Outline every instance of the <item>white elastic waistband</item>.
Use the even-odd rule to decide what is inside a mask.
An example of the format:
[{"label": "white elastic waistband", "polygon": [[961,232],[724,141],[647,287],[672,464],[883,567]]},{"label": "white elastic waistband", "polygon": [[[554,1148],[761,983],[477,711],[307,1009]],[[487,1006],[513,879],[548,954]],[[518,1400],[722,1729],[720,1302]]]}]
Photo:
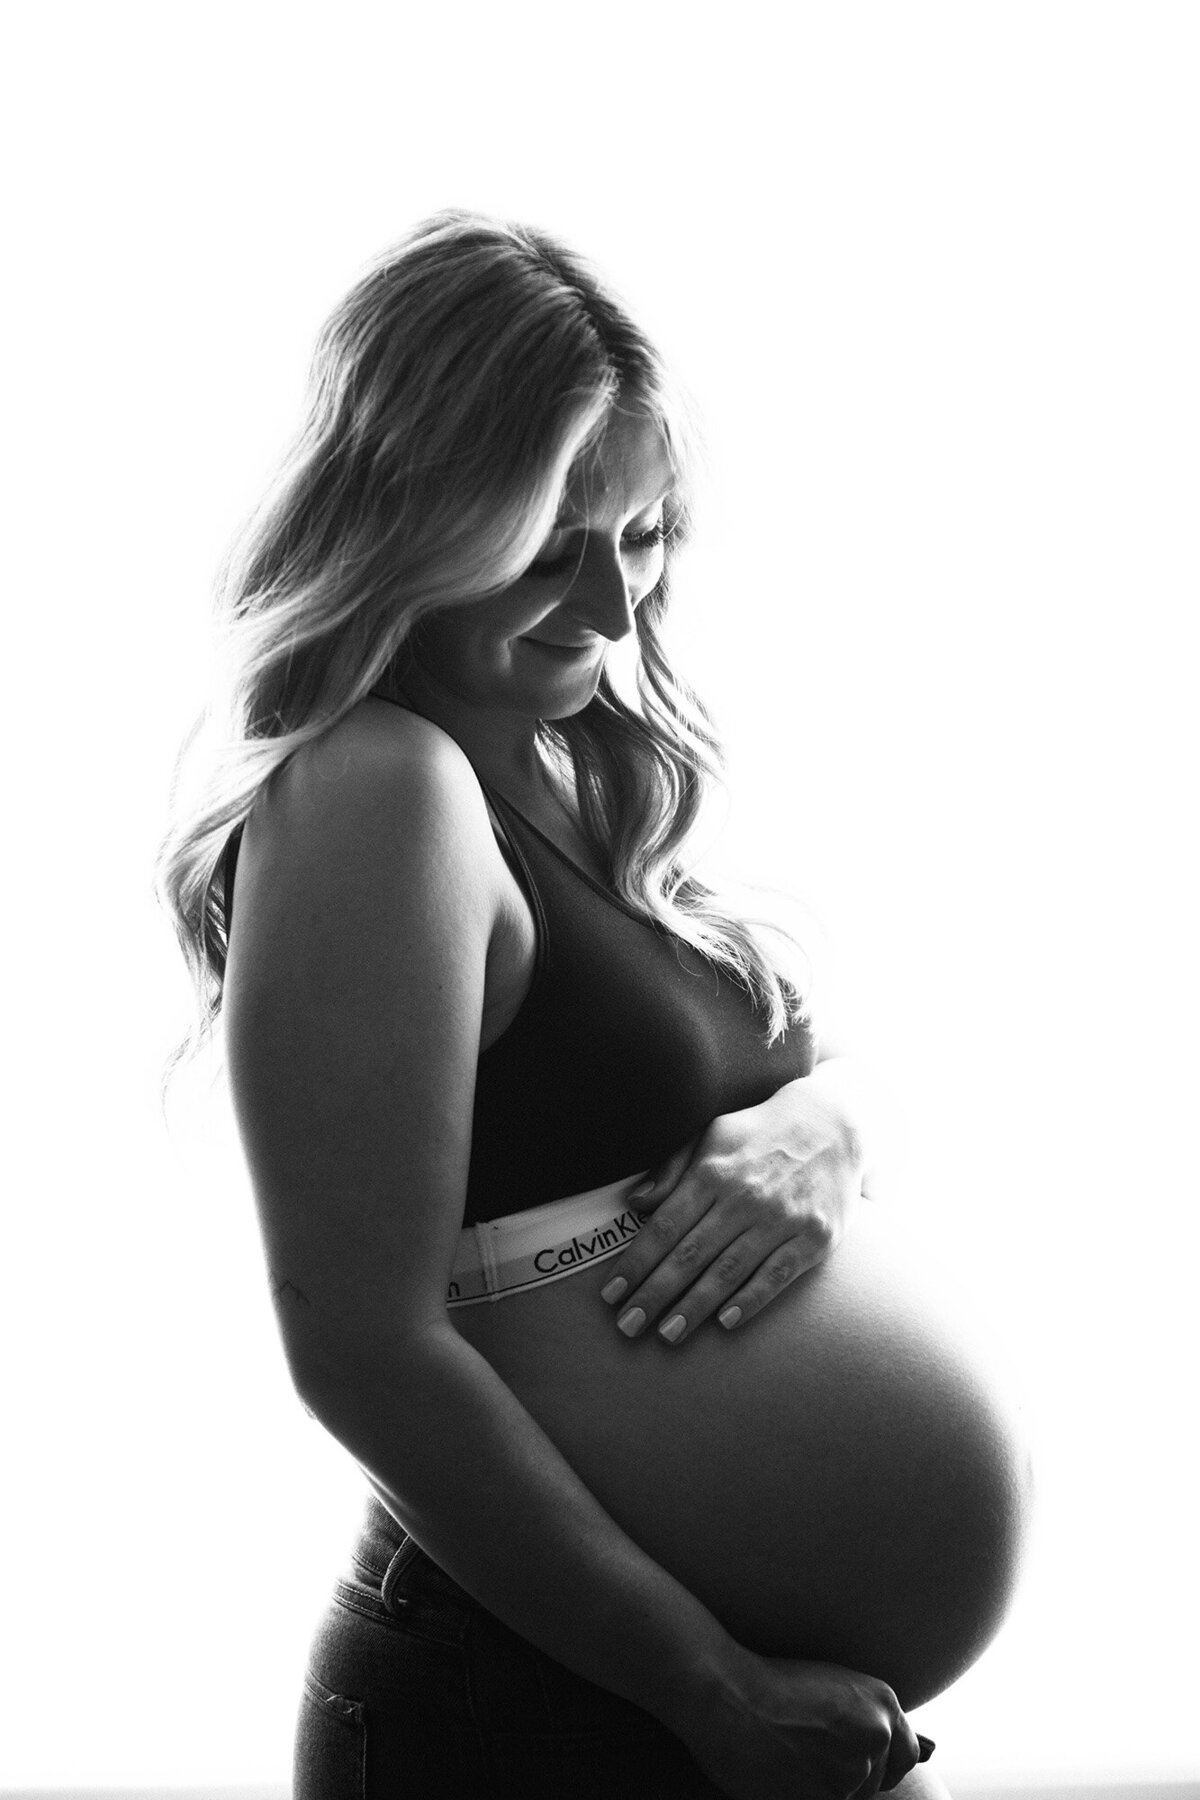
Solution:
[{"label": "white elastic waistband", "polygon": [[628,1194],[644,1179],[644,1172],[594,1190],[463,1229],[449,1285],[447,1305],[460,1306],[493,1301],[573,1275],[621,1250],[636,1235],[646,1216],[628,1205]]}]

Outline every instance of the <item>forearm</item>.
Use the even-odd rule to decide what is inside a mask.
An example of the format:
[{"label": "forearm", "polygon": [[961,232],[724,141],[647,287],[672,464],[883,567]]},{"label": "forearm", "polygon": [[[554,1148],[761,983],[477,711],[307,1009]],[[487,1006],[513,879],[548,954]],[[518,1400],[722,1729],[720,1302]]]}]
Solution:
[{"label": "forearm", "polygon": [[465,1591],[524,1638],[582,1676],[646,1709],[667,1724],[683,1718],[747,1657],[706,1607],[633,1542],[606,1512],[522,1404],[482,1357],[447,1324],[406,1342],[402,1354],[373,1358],[368,1371],[297,1384],[312,1412],[357,1460],[383,1500],[428,1553]]}]

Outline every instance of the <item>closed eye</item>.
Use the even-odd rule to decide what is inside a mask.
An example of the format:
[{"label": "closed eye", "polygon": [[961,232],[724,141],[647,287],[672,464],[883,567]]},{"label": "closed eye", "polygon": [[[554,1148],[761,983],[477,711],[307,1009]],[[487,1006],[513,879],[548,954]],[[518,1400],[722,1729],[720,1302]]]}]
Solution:
[{"label": "closed eye", "polygon": [[[661,520],[656,525],[641,533],[627,535],[621,539],[622,550],[637,555],[647,554],[666,541],[669,534]],[[525,571],[526,575],[545,577],[560,574],[577,565],[579,557],[577,552],[566,552],[554,557],[535,560]]]}]

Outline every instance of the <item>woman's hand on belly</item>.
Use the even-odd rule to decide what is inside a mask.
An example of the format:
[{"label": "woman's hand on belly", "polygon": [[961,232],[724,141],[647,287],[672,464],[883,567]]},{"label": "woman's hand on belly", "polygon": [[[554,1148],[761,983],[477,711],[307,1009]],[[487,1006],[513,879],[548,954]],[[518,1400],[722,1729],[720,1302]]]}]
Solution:
[{"label": "woman's hand on belly", "polygon": [[620,1303],[619,1328],[631,1338],[660,1318],[659,1333],[667,1342],[678,1343],[714,1312],[728,1330],[744,1323],[828,1255],[840,1240],[862,1185],[862,1149],[840,1110],[807,1078],[787,1084],[763,1104],[716,1117],[702,1135],[672,1155],[657,1172],[649,1192],[628,1197],[649,1218],[610,1270],[601,1294],[611,1304]]},{"label": "woman's hand on belly", "polygon": [[668,1721],[704,1772],[728,1794],[748,1800],[792,1800],[801,1793],[815,1800],[849,1800],[896,1787],[917,1763],[927,1759],[934,1746],[914,1733],[893,1691],[882,1681],[833,1664],[748,1656],[738,1682],[713,1694],[711,1703],[695,1708],[688,1717]]}]

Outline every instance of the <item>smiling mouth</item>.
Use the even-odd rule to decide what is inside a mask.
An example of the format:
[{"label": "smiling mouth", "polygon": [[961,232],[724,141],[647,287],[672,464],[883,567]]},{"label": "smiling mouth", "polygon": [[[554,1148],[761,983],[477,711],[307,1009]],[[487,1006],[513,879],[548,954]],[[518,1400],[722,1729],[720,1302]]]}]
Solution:
[{"label": "smiling mouth", "polygon": [[595,647],[594,642],[574,645],[558,643],[527,637],[521,640],[539,649],[563,658],[576,658],[592,652]]}]

